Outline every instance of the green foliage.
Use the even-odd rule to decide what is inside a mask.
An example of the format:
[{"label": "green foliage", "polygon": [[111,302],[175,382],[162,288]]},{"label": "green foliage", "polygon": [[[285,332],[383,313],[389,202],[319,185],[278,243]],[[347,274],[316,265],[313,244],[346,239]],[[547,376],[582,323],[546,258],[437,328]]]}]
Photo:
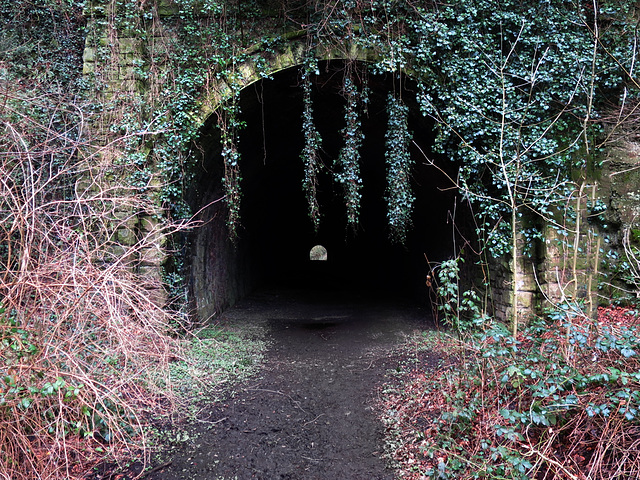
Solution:
[{"label": "green foliage", "polygon": [[[529,4],[515,1],[499,2],[484,0],[447,4],[436,10],[425,9],[412,26],[421,35],[414,49],[414,68],[425,74],[419,99],[424,113],[438,120],[437,148],[461,165],[460,184],[463,193],[476,204],[485,223],[479,227],[489,234],[487,242],[493,256],[500,256],[510,251],[510,212],[515,208],[550,218],[556,205],[562,205],[572,187],[572,171],[584,168],[591,162],[596,151],[593,140],[599,129],[591,120],[597,117],[595,91],[604,98],[611,94],[611,87],[621,83],[621,74],[605,49],[595,45],[592,32],[595,20],[588,8],[576,2],[548,2]],[[624,35],[615,37],[616,27],[599,39],[611,49],[611,44],[630,45]]]},{"label": "green foliage", "polygon": [[0,76],[5,73],[22,78],[22,82],[37,82],[43,86],[43,90],[51,94],[63,90],[69,91],[80,83],[79,75],[82,65],[83,36],[82,31],[84,20],[82,13],[83,6],[81,2],[69,1],[41,0],[37,2],[27,2],[8,0],[1,0],[0,5],[0,60],[2,64]]},{"label": "green foliage", "polygon": [[239,106],[237,102],[238,96],[235,94],[231,101],[225,103],[222,107],[222,111],[218,119],[218,125],[221,131],[222,137],[222,156],[224,164],[224,175],[223,182],[225,194],[225,199],[228,209],[227,225],[229,229],[229,235],[231,239],[235,241],[238,235],[238,230],[240,223],[241,178],[240,169],[240,154],[237,146],[239,129],[244,125],[239,119]]},{"label": "green foliage", "polygon": [[265,342],[248,329],[242,329],[219,326],[212,326],[199,331],[186,348],[183,359],[171,365],[170,378],[178,394],[191,401],[198,402],[206,399],[215,400],[215,398],[208,398],[221,392],[211,386],[241,381],[253,374],[262,361],[266,346]]},{"label": "green foliage", "polygon": [[317,197],[318,175],[320,167],[320,160],[319,155],[322,142],[322,138],[316,128],[313,117],[312,89],[311,76],[318,73],[317,68],[317,63],[309,60],[305,65],[302,72],[303,101],[302,128],[305,140],[305,144],[301,155],[304,165],[304,170],[303,189],[307,199],[310,217],[316,230],[318,229],[320,222],[320,210]]},{"label": "green foliage", "polygon": [[[12,467],[4,462],[16,456],[15,447],[22,442],[24,447],[39,448],[52,438],[64,442],[77,438],[94,438],[109,442],[113,439],[114,429],[124,428],[133,433],[125,418],[129,416],[116,401],[108,395],[98,400],[93,399],[92,385],[87,386],[79,375],[69,375],[68,368],[59,369],[60,365],[49,351],[48,336],[38,332],[31,326],[23,326],[17,317],[1,308],[0,313],[0,402],[0,420],[4,426],[0,431],[0,439],[7,456],[0,460],[0,469],[5,472]],[[30,452],[22,456],[25,465],[38,470]],[[37,441],[25,442],[23,436],[37,433]],[[114,423],[113,417],[120,419]]]},{"label": "green foliage", "polygon": [[459,285],[460,281],[460,268],[459,263],[465,261],[460,257],[448,260],[441,263],[437,271],[437,287],[436,291],[439,299],[438,310],[443,313],[445,323],[452,327],[459,333],[471,331],[482,325],[488,320],[486,315],[482,311],[482,305],[480,299],[474,290],[467,290],[461,293]]},{"label": "green foliage", "polygon": [[365,109],[368,100],[366,88],[360,91],[351,76],[346,76],[344,80],[344,94],[346,98],[345,113],[346,126],[342,131],[344,143],[338,157],[335,161],[336,171],[334,175],[337,182],[343,186],[347,213],[347,223],[354,229],[358,224],[360,207],[362,180],[360,173],[360,149],[364,136],[361,126],[361,110]]},{"label": "green foliage", "polygon": [[[411,440],[414,427],[420,432],[413,445],[402,445],[417,455],[421,462],[413,465],[419,474],[431,478],[579,478],[579,472],[591,472],[589,478],[635,478],[640,471],[636,455],[628,450],[637,441],[640,422],[640,334],[635,313],[630,311],[609,318],[605,312],[595,321],[576,315],[571,308],[553,312],[547,320],[533,321],[516,339],[500,324],[491,324],[483,333],[469,337],[458,349],[452,344],[442,347],[450,362],[442,371],[418,377],[415,384],[405,385],[399,392],[423,391],[425,400],[411,405],[401,395],[394,401],[401,414],[395,420],[401,423],[407,421],[412,425],[402,432],[404,438]],[[417,426],[416,418],[429,419]]]},{"label": "green foliage", "polygon": [[[30,357],[38,353],[39,348],[32,332],[25,329],[20,326],[14,315],[8,314],[4,307],[0,306],[0,348],[7,368],[17,365],[24,358]],[[6,403],[5,397],[1,397],[0,404]]]},{"label": "green foliage", "polygon": [[387,109],[388,115],[388,126],[386,134],[387,188],[387,216],[391,232],[391,238],[400,243],[405,243],[406,235],[412,224],[411,215],[415,198],[411,188],[411,169],[413,162],[409,149],[409,144],[412,138],[411,134],[408,129],[408,108],[396,94],[390,93],[388,97]]}]

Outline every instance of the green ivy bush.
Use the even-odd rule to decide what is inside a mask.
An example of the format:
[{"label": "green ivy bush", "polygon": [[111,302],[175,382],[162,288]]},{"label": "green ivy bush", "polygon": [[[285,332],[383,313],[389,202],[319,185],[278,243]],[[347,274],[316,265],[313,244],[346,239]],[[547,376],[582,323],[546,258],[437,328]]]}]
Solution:
[{"label": "green ivy bush", "polygon": [[409,146],[412,136],[408,128],[408,108],[399,97],[391,92],[388,97],[387,109],[388,115],[388,126],[386,134],[387,188],[387,217],[391,232],[391,236],[396,242],[404,244],[406,240],[407,231],[411,228],[412,224],[411,216],[415,199],[411,186],[411,171],[414,161],[409,150]]},{"label": "green ivy bush", "polygon": [[454,347],[450,342],[446,347],[447,365],[435,372],[415,371],[408,385],[399,390],[385,406],[387,422],[397,430],[396,447],[392,454],[403,472],[402,478],[513,479],[553,478],[590,479],[628,479],[640,476],[640,463],[636,454],[640,436],[640,332],[637,312],[618,309],[601,310],[598,321],[574,314],[576,309],[568,308],[533,322],[515,339],[501,324],[496,323]]}]

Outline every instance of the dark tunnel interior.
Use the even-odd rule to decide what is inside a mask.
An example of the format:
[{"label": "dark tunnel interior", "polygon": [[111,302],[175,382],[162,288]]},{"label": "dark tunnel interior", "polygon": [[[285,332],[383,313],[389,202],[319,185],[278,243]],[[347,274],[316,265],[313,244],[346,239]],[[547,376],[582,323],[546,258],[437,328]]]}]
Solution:
[{"label": "dark tunnel interior", "polygon": [[[343,145],[344,109],[345,101],[341,93],[344,78],[345,62],[334,61],[320,63],[320,72],[313,84],[314,119],[322,138],[322,166],[318,187],[321,221],[318,231],[314,232],[302,186],[303,164],[300,156],[304,143],[302,131],[302,91],[299,68],[290,68],[249,86],[240,93],[241,118],[247,123],[240,133],[242,192],[240,238],[234,247],[226,237],[224,202],[216,202],[200,212],[205,226],[197,230],[191,243],[191,289],[199,309],[206,314],[223,309],[254,289],[260,287],[290,287],[317,290],[335,290],[361,295],[399,296],[426,302],[429,297],[425,280],[430,264],[454,256],[454,228],[452,218],[456,209],[457,195],[446,175],[455,177],[456,165],[433,153],[434,121],[421,115],[415,101],[415,86],[404,77],[401,84],[391,75],[368,75],[369,103],[367,115],[362,118],[364,140],[361,150],[361,174],[363,179],[360,224],[355,232],[347,224],[342,187],[333,180],[334,161]],[[412,216],[413,224],[405,245],[394,244],[389,238],[385,197],[386,181],[385,144],[387,94],[398,87],[410,109],[409,125],[414,141],[410,151],[414,161],[412,185],[416,199]],[[223,195],[221,179],[223,172],[219,135],[213,114],[209,124],[203,127],[199,148],[202,156],[190,200],[195,212]],[[310,248],[319,244],[327,249],[327,261],[310,261]]]}]

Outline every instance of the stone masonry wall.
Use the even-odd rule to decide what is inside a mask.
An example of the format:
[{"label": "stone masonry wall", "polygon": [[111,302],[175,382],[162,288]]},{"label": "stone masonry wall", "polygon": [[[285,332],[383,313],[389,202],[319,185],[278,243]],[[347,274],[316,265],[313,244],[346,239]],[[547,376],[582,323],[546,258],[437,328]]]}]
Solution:
[{"label": "stone masonry wall", "polygon": [[[509,257],[489,260],[489,269],[491,273],[491,303],[493,307],[493,313],[497,318],[506,319],[512,319],[514,314],[514,306],[517,305],[520,321],[527,321],[528,317],[536,311],[539,303],[539,291],[536,280],[538,265],[538,260],[523,255],[519,257],[516,266],[517,295],[514,299],[513,285],[514,279],[511,258]],[[521,235],[518,241],[521,252],[524,246],[524,239]]]},{"label": "stone masonry wall", "polygon": [[[518,259],[516,276],[518,280],[516,299],[513,293],[514,274],[508,258],[494,259],[489,266],[493,310],[498,317],[506,319],[512,317],[514,304],[523,316],[539,312],[546,306],[572,301],[580,301],[586,313],[593,314],[600,300],[613,294],[612,276],[604,277],[601,263],[610,251],[623,252],[624,229],[637,228],[640,222],[640,144],[623,142],[609,151],[603,172],[597,184],[586,184],[574,194],[573,203],[580,216],[572,221],[559,217],[544,227],[544,244],[537,248],[533,258],[523,256]],[[84,74],[98,79],[105,86],[98,94],[105,105],[122,97],[148,94],[139,66],[141,57],[147,46],[135,35],[111,30],[106,20],[109,16],[108,5],[93,4],[87,7],[87,16],[90,20],[84,55]],[[133,245],[141,236],[152,235],[158,230],[155,218],[160,218],[157,211],[135,212],[123,211],[118,240],[124,245]],[[160,277],[165,239],[160,235],[144,250],[139,252],[138,268],[155,281]],[[301,63],[304,53],[303,43],[294,31],[282,47],[282,55],[272,53],[269,60],[274,72]],[[212,86],[210,98],[204,100],[200,111],[193,113],[204,122],[231,90],[222,80],[219,85]],[[236,278],[227,285],[218,285],[215,299],[201,298],[202,303],[212,302],[221,305],[231,303],[245,288]],[[241,81],[248,85],[261,77],[254,63],[250,60],[239,68]],[[608,205],[607,221],[603,224],[591,208],[598,199]],[[106,112],[93,127],[96,132],[108,132],[112,124]],[[166,39],[167,33],[160,28],[148,37],[157,49]],[[168,2],[159,6],[158,13],[161,17],[176,13]],[[352,50],[353,59],[370,60],[371,52]],[[338,58],[341,52],[318,52],[319,58]],[[233,254],[221,252],[215,263],[219,267]],[[222,283],[232,272],[226,271],[214,280]],[[598,297],[598,285],[604,285],[603,297]],[[202,312],[209,315],[218,307],[214,306]],[[210,277],[212,271],[202,275],[198,282]],[[198,244],[197,248],[211,249],[212,245]],[[107,152],[113,158],[118,157],[118,151]],[[158,292],[158,301],[164,300]]]}]

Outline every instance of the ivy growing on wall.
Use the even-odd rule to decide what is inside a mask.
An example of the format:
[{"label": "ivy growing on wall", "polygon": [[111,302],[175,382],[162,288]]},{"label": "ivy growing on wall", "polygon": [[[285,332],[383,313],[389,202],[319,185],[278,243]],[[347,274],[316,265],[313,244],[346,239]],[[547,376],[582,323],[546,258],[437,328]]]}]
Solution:
[{"label": "ivy growing on wall", "polygon": [[58,2],[47,0],[35,2],[24,2],[9,0],[0,0],[0,52],[3,72],[6,68],[14,75],[20,76],[22,83],[28,79],[38,82],[50,93],[69,92],[79,87],[82,82],[78,74],[81,70],[83,39],[82,30],[86,20],[83,16],[81,3],[72,1]]},{"label": "ivy growing on wall", "polygon": [[462,166],[460,187],[477,206],[485,219],[481,227],[491,233],[488,245],[493,255],[500,256],[511,251],[511,212],[516,210],[518,216],[533,214],[550,219],[567,198],[567,191],[572,188],[572,172],[584,171],[594,160],[594,139],[598,132],[595,94],[610,97],[613,92],[607,90],[613,85],[620,84],[621,78],[599,42],[606,42],[604,35],[597,42],[593,35],[595,18],[589,8],[578,2],[548,2],[526,5],[519,2],[480,1],[472,9],[464,2],[446,5],[436,11],[425,10],[413,27],[422,34],[414,48],[415,67],[423,73],[423,92],[419,97],[424,112],[438,120],[437,148]]},{"label": "ivy growing on wall", "polygon": [[227,224],[230,238],[234,241],[237,239],[240,222],[241,189],[240,154],[238,150],[238,140],[239,130],[243,127],[243,123],[239,118],[240,110],[238,102],[238,94],[235,94],[232,99],[223,105],[218,115],[218,126],[221,132],[222,149],[221,153],[224,165],[224,172],[223,183],[225,196],[225,200],[228,210]]},{"label": "ivy growing on wall", "polygon": [[[492,256],[514,257],[519,253],[515,233],[532,245],[541,235],[539,218],[554,223],[565,213],[568,197],[598,164],[599,114],[605,99],[631,98],[637,89],[623,79],[633,68],[634,9],[629,4],[606,0],[598,3],[554,0],[527,4],[513,0],[465,0],[449,3],[396,0],[299,2],[291,0],[263,2],[177,0],[174,6],[126,1],[103,7],[105,30],[94,38],[104,53],[106,66],[117,52],[118,36],[137,35],[147,45],[138,51],[132,73],[139,88],[123,99],[135,110],[111,123],[120,128],[154,132],[132,141],[130,150],[140,171],[135,178],[142,191],[153,184],[158,167],[163,175],[159,197],[169,214],[189,216],[182,197],[190,179],[194,144],[198,137],[197,111],[211,96],[212,86],[224,80],[232,90],[239,65],[250,58],[267,76],[268,63],[279,41],[286,41],[290,33],[304,36],[307,59],[331,50],[345,59],[343,147],[333,162],[333,177],[343,190],[347,224],[354,229],[358,225],[363,188],[360,151],[367,94],[359,82],[371,72],[406,72],[419,84],[417,99],[423,114],[435,118],[437,131],[436,149],[461,167],[457,186],[477,212],[478,234]],[[387,144],[387,212],[392,239],[403,243],[411,226],[412,208],[410,134],[405,125],[406,107],[397,97],[389,98]],[[230,235],[238,234],[241,202],[237,128],[242,124],[235,90],[218,109]],[[301,153],[305,172],[302,180],[312,224],[318,229],[320,218],[317,194],[321,140],[314,122],[311,83],[314,68],[301,67],[303,97],[302,128],[305,141]],[[354,51],[367,52],[373,63],[357,62]],[[112,83],[106,68],[100,84],[107,90]],[[104,104],[105,111],[115,112],[114,99]]]}]

